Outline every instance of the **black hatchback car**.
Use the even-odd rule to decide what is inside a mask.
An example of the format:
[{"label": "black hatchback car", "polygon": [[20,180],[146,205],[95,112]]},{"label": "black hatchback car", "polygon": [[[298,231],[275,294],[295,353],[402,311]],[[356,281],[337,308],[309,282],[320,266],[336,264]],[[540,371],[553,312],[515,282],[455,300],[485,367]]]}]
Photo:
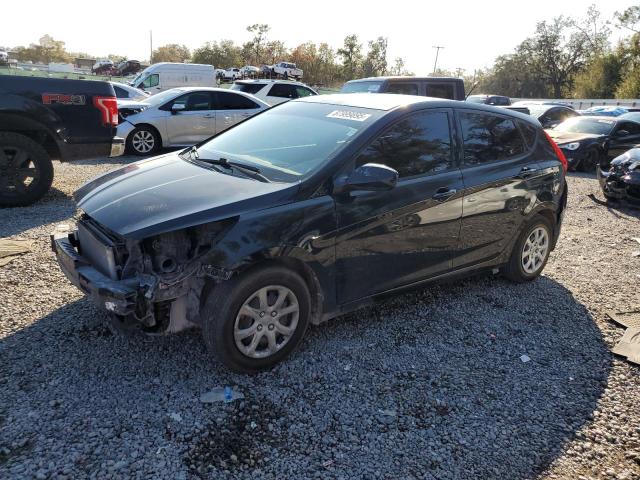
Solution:
[{"label": "black hatchback car", "polygon": [[295,100],[267,110],[194,147],[134,163],[96,178],[77,191],[76,197],[83,214],[74,233],[53,235],[53,245],[60,265],[70,280],[110,313],[114,322],[122,327],[137,325],[149,332],[173,332],[189,326],[201,326],[207,348],[232,369],[249,372],[267,368],[286,357],[299,344],[309,324],[321,322],[368,303],[380,295],[427,282],[497,268],[514,281],[529,281],[540,275],[559,234],[567,197],[564,156],[532,117],[487,106],[406,95],[331,95]]}]

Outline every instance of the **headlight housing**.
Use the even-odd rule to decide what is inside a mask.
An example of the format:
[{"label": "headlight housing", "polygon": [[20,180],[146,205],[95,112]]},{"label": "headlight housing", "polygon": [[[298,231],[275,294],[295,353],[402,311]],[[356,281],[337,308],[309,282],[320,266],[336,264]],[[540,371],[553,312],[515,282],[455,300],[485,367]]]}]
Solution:
[{"label": "headlight housing", "polygon": [[573,142],[571,143],[565,144],[560,146],[560,148],[565,149],[570,151],[574,151],[578,149],[580,147],[580,143],[578,142]]}]

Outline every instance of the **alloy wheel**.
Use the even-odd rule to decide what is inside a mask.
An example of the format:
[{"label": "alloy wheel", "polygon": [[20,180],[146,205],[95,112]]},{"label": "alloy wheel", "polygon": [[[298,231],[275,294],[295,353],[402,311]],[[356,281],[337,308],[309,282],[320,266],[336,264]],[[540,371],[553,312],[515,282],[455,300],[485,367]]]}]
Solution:
[{"label": "alloy wheel", "polygon": [[140,153],[148,153],[154,149],[155,143],[155,139],[152,133],[146,130],[139,130],[133,134],[132,141],[132,145],[135,150]]},{"label": "alloy wheel", "polygon": [[236,347],[244,355],[251,358],[263,358],[268,357],[278,352],[290,341],[296,330],[298,324],[300,312],[299,302],[293,291],[283,285],[270,285],[261,288],[250,295],[243,304],[239,310],[235,320],[233,333]]},{"label": "alloy wheel", "polygon": [[40,177],[40,172],[37,166],[32,160],[28,151],[21,148],[8,145],[0,148],[0,189],[4,194],[15,195],[20,195],[25,193],[36,185]]},{"label": "alloy wheel", "polygon": [[541,226],[538,226],[531,231],[524,244],[521,257],[521,264],[524,272],[531,275],[536,273],[543,266],[549,251],[549,235],[547,229]]}]

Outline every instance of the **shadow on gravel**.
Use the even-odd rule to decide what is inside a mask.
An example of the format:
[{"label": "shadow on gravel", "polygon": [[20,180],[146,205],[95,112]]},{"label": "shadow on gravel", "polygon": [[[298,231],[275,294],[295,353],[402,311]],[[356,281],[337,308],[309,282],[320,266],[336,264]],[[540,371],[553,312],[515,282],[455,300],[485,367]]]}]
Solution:
[{"label": "shadow on gravel", "polygon": [[[541,474],[590,420],[606,384],[612,358],[592,317],[567,289],[546,276],[527,285],[514,285],[498,279],[482,277],[396,296],[372,307],[310,329],[298,353],[271,371],[253,376],[234,375],[209,357],[196,330],[171,337],[115,336],[101,322],[105,317],[85,299],[70,303],[0,342],[0,420],[0,446],[10,451],[0,463],[0,472],[12,474],[35,458],[81,476],[101,473],[105,461],[123,458],[118,452],[140,446],[140,454],[119,472],[126,477],[138,473],[157,478],[176,478],[177,472],[203,478],[308,478],[320,473],[328,478],[529,479]],[[247,400],[226,405],[203,405],[197,400],[200,394],[219,385],[237,385]],[[169,412],[179,412],[181,421],[168,419]]]},{"label": "shadow on gravel", "polygon": [[25,231],[45,224],[65,221],[74,215],[76,211],[76,206],[72,197],[56,188],[52,188],[39,202],[31,206],[11,208],[0,208],[0,237],[7,237],[20,234]]}]

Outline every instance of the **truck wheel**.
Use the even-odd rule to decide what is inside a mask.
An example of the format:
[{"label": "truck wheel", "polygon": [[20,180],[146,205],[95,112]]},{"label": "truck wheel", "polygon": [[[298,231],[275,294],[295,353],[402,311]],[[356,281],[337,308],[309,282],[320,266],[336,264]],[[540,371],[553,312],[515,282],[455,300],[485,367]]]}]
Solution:
[{"label": "truck wheel", "polygon": [[270,368],[288,356],[300,343],[308,326],[310,314],[310,296],[309,291],[303,279],[293,271],[280,267],[268,267],[255,270],[223,282],[211,289],[206,297],[201,314],[203,325],[203,337],[208,350],[228,367],[237,372],[251,373]]},{"label": "truck wheel", "polygon": [[514,246],[509,262],[502,272],[505,277],[514,282],[521,283],[533,280],[539,276],[543,270],[547,262],[551,250],[553,230],[552,226],[548,219],[538,214],[523,230]]},{"label": "truck wheel", "polygon": [[161,146],[161,140],[159,136],[153,128],[144,125],[138,127],[131,132],[127,138],[126,143],[127,150],[136,155],[142,156],[151,155],[157,152]]},{"label": "truck wheel", "polygon": [[9,132],[0,133],[0,207],[7,207],[26,206],[35,202],[44,196],[50,188],[53,180],[53,164],[46,150],[39,144],[25,135]]}]

